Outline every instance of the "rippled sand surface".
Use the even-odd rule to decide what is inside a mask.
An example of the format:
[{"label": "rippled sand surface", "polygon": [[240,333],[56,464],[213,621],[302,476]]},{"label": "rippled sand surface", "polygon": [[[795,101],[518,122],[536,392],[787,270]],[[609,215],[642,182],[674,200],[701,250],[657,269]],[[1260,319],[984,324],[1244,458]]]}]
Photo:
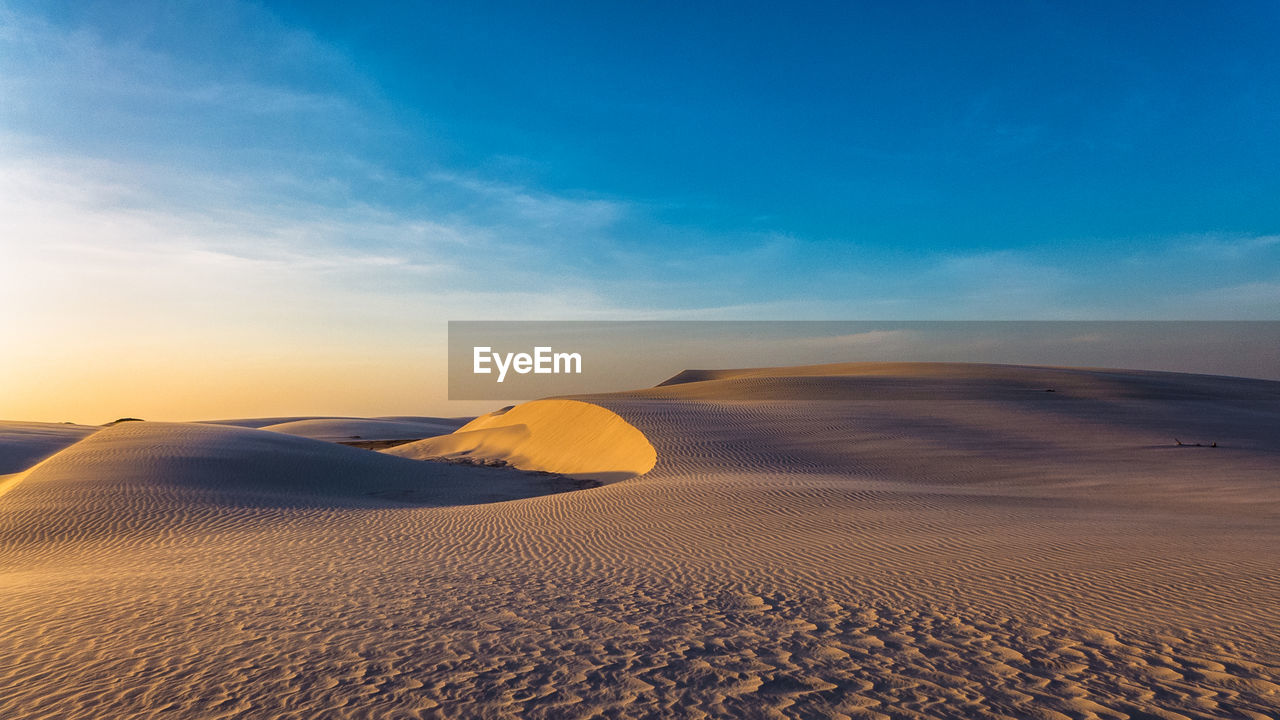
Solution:
[{"label": "rippled sand surface", "polygon": [[652,390],[580,398],[616,413],[652,443],[657,463],[646,475],[587,489],[569,477],[408,459],[250,427],[143,422],[39,437],[43,450],[18,453],[15,426],[0,426],[12,458],[45,459],[0,478],[0,718],[278,718],[639,717],[1270,718],[1280,708],[1280,383],[1172,374],[967,365],[863,364],[687,374]]}]

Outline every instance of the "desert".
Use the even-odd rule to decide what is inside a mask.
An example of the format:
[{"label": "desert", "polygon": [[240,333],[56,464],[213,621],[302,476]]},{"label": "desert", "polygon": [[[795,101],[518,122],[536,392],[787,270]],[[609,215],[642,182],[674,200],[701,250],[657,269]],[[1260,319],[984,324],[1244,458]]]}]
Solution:
[{"label": "desert", "polygon": [[1280,45],[1280,3],[1007,1],[621,2],[238,0],[0,0],[0,720],[1280,720]]},{"label": "desert", "polygon": [[[1271,718],[1280,710],[1280,382],[1148,371],[945,363],[844,363],[818,366],[684,372],[655,388],[526,402],[476,418],[275,418],[192,423],[124,422],[107,427],[5,422],[0,431],[0,716],[11,718],[455,718],[459,717],[1150,718]],[[353,437],[399,441],[379,452],[338,444]]]}]

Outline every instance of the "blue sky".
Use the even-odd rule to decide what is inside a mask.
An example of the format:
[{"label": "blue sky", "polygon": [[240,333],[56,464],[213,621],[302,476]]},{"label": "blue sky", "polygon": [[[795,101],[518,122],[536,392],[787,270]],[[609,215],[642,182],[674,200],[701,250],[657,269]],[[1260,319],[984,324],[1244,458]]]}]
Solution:
[{"label": "blue sky", "polygon": [[[0,269],[0,301],[28,309],[2,330],[68,359],[92,349],[127,354],[113,343],[249,348],[235,361],[270,365],[274,357],[357,345],[431,354],[446,319],[512,318],[1025,319],[1278,319],[1280,313],[1280,7],[1273,3],[787,3],[328,3],[0,2],[0,239],[8,261]],[[411,328],[425,328],[432,340],[407,339]]]},{"label": "blue sky", "polygon": [[[147,166],[159,205],[198,210],[212,201],[199,181],[224,182],[258,198],[271,214],[362,209],[406,219],[482,227],[523,248],[512,260],[599,291],[606,275],[619,310],[706,310],[767,303],[827,316],[936,315],[949,297],[977,318],[1010,311],[970,297],[988,288],[1029,301],[1016,311],[1038,316],[1274,317],[1280,305],[1275,234],[1280,231],[1280,9],[1272,3],[1121,5],[1113,3],[838,3],[805,5],[572,3],[549,8],[520,3],[359,4],[299,2],[267,5],[73,2],[10,6],[5,14],[6,93],[16,100],[3,116],[7,139],[25,153]],[[1168,295],[1202,292],[1213,310],[1170,307]],[[333,237],[356,253],[380,251],[378,238]],[[1251,285],[1257,297],[1233,304]],[[1175,261],[1174,253],[1213,263]]]}]

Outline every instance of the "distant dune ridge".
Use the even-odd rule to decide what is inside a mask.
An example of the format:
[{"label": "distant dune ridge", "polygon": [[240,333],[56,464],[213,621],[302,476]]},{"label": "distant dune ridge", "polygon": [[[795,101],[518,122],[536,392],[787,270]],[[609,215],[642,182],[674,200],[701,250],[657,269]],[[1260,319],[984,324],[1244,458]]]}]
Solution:
[{"label": "distant dune ridge", "polygon": [[[0,482],[0,718],[430,717],[1265,718],[1280,715],[1280,382],[1138,371],[928,363],[848,363],[826,366],[685,372],[652,389],[537,401],[483,416],[456,430],[378,453],[279,432],[275,425],[324,438],[391,432],[390,422],[432,426],[436,419],[272,419],[221,424],[129,423],[102,429],[0,423],[0,447],[10,472]],[[425,457],[470,458],[553,474],[414,460]],[[618,481],[570,493],[577,474]]]},{"label": "distant dune ridge", "polygon": [[0,421],[0,475],[17,472],[26,469],[40,460],[73,444],[100,428],[64,423],[47,423]]},{"label": "distant dune ridge", "polygon": [[312,418],[268,425],[260,429],[317,439],[339,441],[352,439],[377,440],[419,439],[452,433],[464,424],[466,420],[441,418],[385,419]]},{"label": "distant dune ridge", "polygon": [[372,418],[294,416],[288,417],[232,419],[205,421],[209,424],[265,429],[319,439],[336,440],[352,439],[352,435],[359,435],[366,440],[419,439],[433,435],[450,433],[465,424],[472,418],[443,418],[435,417],[401,416]]}]

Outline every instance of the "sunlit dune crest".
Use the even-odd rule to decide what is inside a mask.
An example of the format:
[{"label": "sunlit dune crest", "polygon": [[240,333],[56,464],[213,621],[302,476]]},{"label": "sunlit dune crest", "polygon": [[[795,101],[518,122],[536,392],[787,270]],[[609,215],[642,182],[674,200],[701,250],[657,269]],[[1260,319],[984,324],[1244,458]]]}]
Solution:
[{"label": "sunlit dune crest", "polygon": [[463,459],[504,463],[519,469],[542,471],[586,479],[622,479],[644,474],[654,467],[657,456],[655,449],[642,433],[617,414],[598,405],[574,400],[548,399],[526,403],[478,417],[454,433],[388,449],[384,452],[402,457]]}]

